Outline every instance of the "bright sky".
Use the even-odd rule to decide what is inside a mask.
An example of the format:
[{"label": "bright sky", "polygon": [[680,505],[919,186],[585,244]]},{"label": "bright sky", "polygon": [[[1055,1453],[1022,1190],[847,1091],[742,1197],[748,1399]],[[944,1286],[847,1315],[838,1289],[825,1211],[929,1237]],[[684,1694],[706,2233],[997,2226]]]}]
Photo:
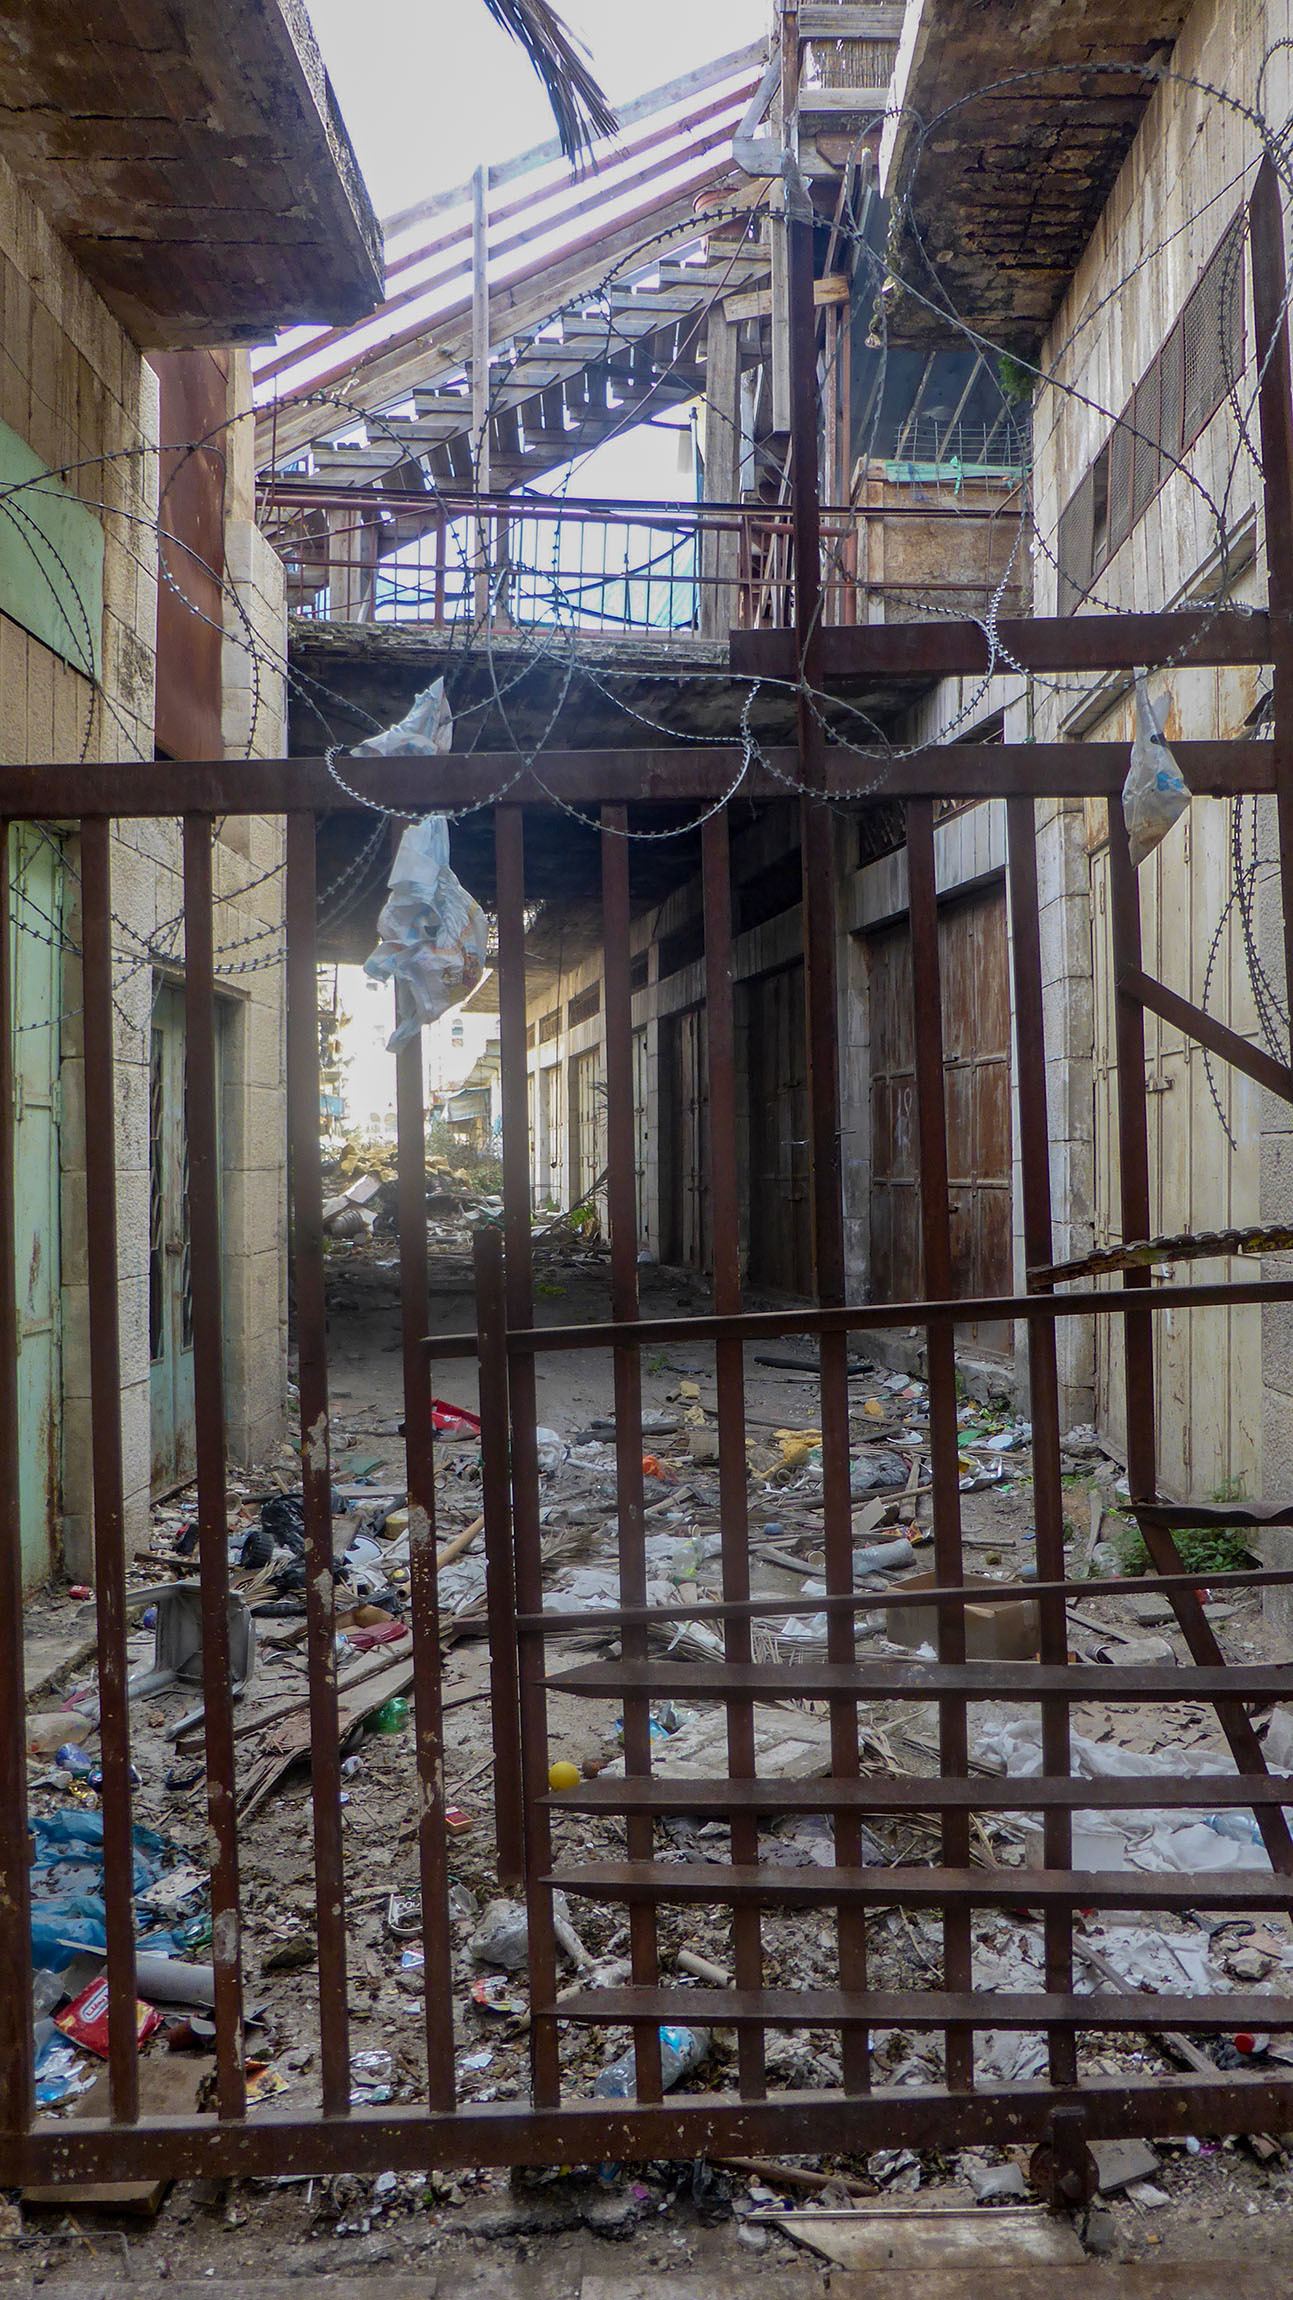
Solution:
[{"label": "bright sky", "polygon": [[[307,0],[308,9],[378,216],[391,215],[437,190],[463,182],[481,162],[499,162],[548,139],[554,130],[542,85],[518,46],[495,24],[480,0],[322,0]],[[767,34],[772,0],[571,0],[565,20],[589,45],[595,70],[612,101],[625,101]]]}]

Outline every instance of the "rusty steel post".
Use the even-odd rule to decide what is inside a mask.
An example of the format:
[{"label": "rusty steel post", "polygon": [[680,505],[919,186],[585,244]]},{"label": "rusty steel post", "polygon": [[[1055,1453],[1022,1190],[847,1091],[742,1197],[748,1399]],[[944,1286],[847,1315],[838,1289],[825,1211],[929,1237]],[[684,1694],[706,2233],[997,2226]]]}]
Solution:
[{"label": "rusty steel post", "polygon": [[83,827],[81,847],[83,1018],[86,1124],[86,1203],[96,1607],[99,1642],[100,1708],[103,1769],[104,1881],[109,1999],[109,2074],[112,2114],[117,2123],[133,2122],[138,2112],[132,1817],[126,1633],[126,1567],[118,1300],[120,1281],[117,1228],[116,1112],[110,849],[111,825],[105,821]]},{"label": "rusty steel post", "polygon": [[[612,1316],[626,1325],[637,1321],[639,1310],[630,962],[631,907],[627,809],[605,808],[601,825],[602,905],[604,944],[608,1205],[610,1223]],[[613,1367],[620,1597],[625,1603],[643,1603],[647,1594],[640,1350],[631,1343],[614,1348]],[[629,1910],[632,1981],[639,1986],[653,1986],[660,1976],[655,1908],[639,1902]],[[625,1771],[641,1778],[651,1773],[650,1701],[626,1695],[623,1708]],[[663,2097],[658,2023],[647,2019],[633,2024],[637,2099],[650,2103]],[[637,1816],[626,1824],[630,1860],[651,1860],[654,1825]],[[622,1639],[625,1663],[647,1659],[647,1632],[633,1629]]]},{"label": "rusty steel post", "polygon": [[202,1625],[202,1671],[208,1824],[211,1849],[212,1952],[217,2040],[217,2099],[221,2116],[236,2118],[245,2114],[239,1855],[236,1816],[236,1766],[231,1681],[223,1299],[214,949],[213,818],[187,814],[183,821],[185,928],[185,1117],[188,1145],[188,1208],[193,1303],[194,1395]]},{"label": "rusty steel post", "polygon": [[[551,1885],[552,1831],[548,1797],[548,1750],[535,1359],[528,1355],[509,1358],[512,1503],[515,1586],[518,1609],[531,1623],[517,1638],[521,1744],[521,1780],[531,2003],[531,2084],[535,2109],[552,2108],[561,2098],[559,2031],[552,2009],[556,1995],[556,1952]],[[534,1307],[526,1025],[526,966],[524,818],[518,807],[503,805],[494,810],[503,1137],[505,1267],[504,1308],[508,1330],[533,1325]]]},{"label": "rusty steel post", "polygon": [[[707,816],[701,832],[708,1079],[708,1145],[714,1309],[720,1314],[739,1313],[742,1306],[733,981],[731,864],[727,810]],[[715,1345],[718,1428],[722,1590],[726,1600],[747,1601],[751,1592],[743,1346],[729,1339]],[[762,1985],[762,1936],[758,1909],[733,1912],[733,1943],[736,1986],[756,1990]],[[734,1780],[753,1780],[756,1770],[754,1708],[750,1702],[732,1701],[727,1706],[728,1770]],[[742,2096],[761,2099],[767,2090],[762,2032],[752,2028],[738,2031],[738,2067]],[[759,1858],[757,1816],[737,1814],[731,1820],[731,1856],[738,1864]],[[724,1648],[727,1659],[739,1665],[753,1658],[750,1621],[734,1616],[726,1625]]]},{"label": "rusty steel post", "polygon": [[436,1542],[436,1509],[430,1361],[423,1346],[429,1297],[422,1041],[420,1032],[396,1052],[397,1172],[403,1398],[409,1534],[409,1586],[412,1635],[415,1751],[418,1782],[417,1829],[424,1963],[424,2009],[429,2103],[437,2109],[452,2110],[457,2097],[452,2025],[443,2017],[453,1989],[453,1942],[448,1906],[448,1862]]},{"label": "rusty steel post", "polygon": [[[816,329],[812,224],[786,216],[790,336],[791,491],[795,560],[795,634],[798,674],[797,725],[802,796],[800,808],[815,1294],[819,1305],[841,1305],[846,1298],[840,1122],[834,846],[831,813],[822,800],[827,784],[824,731],[819,713],[822,611]],[[853,1587],[847,1331],[819,1334],[823,1474],[825,1579],[830,1594],[847,1594]],[[866,1986],[867,1934],[863,1910],[843,1903],[837,1919],[841,1985],[854,1990]],[[843,1777],[858,1772],[859,1762],[856,1704],[841,1699],[831,1709],[832,1770]],[[849,2029],[841,2042],[847,2089],[860,2093],[871,2082],[867,2032]],[[828,1649],[833,1660],[851,1660],[855,1648],[854,1621],[842,1615],[828,1617]],[[836,1860],[843,1866],[860,1861],[859,1825],[843,1816],[836,1828]]]},{"label": "rusty steel post", "polygon": [[10,876],[14,846],[8,821],[0,820],[0,1302],[9,1306],[0,1320],[0,1665],[7,1694],[0,1706],[0,1968],[10,1979],[0,1990],[0,2130],[15,2147],[30,2124],[33,2106],[33,1994],[28,1976],[31,1965],[30,1893],[25,1704],[23,1568],[20,1519],[17,1288],[15,1249],[15,1178],[14,983]]},{"label": "rusty steel post", "polygon": [[[1011,940],[1015,999],[1015,1045],[1019,1117],[1025,1260],[1029,1268],[1046,1267],[1053,1259],[1052,1200],[1043,985],[1037,872],[1035,802],[1025,796],[1006,801]],[[1029,1329],[1028,1350],[1037,1571],[1040,1583],[1063,1582],[1066,1572],[1056,1332],[1054,1322]],[[1056,1909],[1045,1917],[1046,1985],[1058,1995],[1070,1995],[1074,1983],[1071,1913]],[[1072,1768],[1068,1708],[1063,1702],[1042,1703],[1043,1772],[1052,1777],[1067,1776]],[[1038,1594],[1040,1655],[1047,1664],[1064,1664],[1068,1654],[1067,1608],[1063,1597]],[[1066,1870],[1072,1866],[1072,1817],[1062,1808],[1043,1817],[1043,1853],[1047,1865]],[[1078,2076],[1074,2032],[1052,2027],[1049,2036],[1050,2074],[1056,2085],[1072,2085]]]},{"label": "rusty steel post", "polygon": [[293,812],[287,818],[286,872],[288,1121],[298,1346],[302,1485],[306,1552],[307,1650],[323,2103],[328,2115],[347,2115],[350,2099],[345,1882],[337,1689],[328,1381],[320,1142],[320,1081],[316,939],[317,883],[315,817]]},{"label": "rusty steel post", "polygon": [[521,1776],[519,1700],[515,1627],[517,1611],[510,1496],[509,1396],[503,1239],[499,1228],[489,1223],[476,1229],[472,1245],[479,1340],[479,1386],[487,1616],[489,1625],[490,1703],[499,1881],[521,1884],[525,1871]]}]

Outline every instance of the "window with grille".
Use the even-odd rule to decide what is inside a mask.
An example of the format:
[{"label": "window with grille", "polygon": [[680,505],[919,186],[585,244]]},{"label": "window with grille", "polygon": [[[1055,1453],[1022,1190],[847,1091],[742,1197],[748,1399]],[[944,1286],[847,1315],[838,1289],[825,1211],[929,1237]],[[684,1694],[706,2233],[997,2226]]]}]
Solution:
[{"label": "window with grille", "polygon": [[1059,517],[1056,540],[1060,613],[1072,612],[1084,600],[1096,578],[1128,538],[1158,492],[1240,380],[1244,366],[1244,258],[1246,211],[1241,208],[1227,227],[1166,340],[1141,377],[1120,418]]},{"label": "window with grille", "polygon": [[558,1037],[561,1024],[560,1008],[554,1008],[540,1019],[538,1026],[538,1040],[540,1044],[549,1043]]}]

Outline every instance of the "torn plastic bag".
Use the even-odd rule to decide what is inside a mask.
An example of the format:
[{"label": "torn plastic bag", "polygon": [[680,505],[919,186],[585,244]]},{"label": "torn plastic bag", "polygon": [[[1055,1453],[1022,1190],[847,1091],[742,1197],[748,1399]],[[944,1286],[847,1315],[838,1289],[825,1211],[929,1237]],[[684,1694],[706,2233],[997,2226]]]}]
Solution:
[{"label": "torn plastic bag", "polygon": [[1189,806],[1191,794],[1162,732],[1166,717],[1166,700],[1154,704],[1149,697],[1146,671],[1138,669],[1135,675],[1136,734],[1132,746],[1130,767],[1121,796],[1133,867],[1139,867]]},{"label": "torn plastic bag", "polygon": [[[410,824],[402,836],[390,872],[387,899],[378,919],[379,944],[364,965],[370,979],[396,982],[399,1020],[387,1048],[395,1051],[458,1002],[475,986],[483,971],[487,937],[485,915],[451,870],[447,818],[432,813]],[[452,722],[441,678],[421,694],[402,722],[357,746],[355,756],[443,755],[451,748]]]}]

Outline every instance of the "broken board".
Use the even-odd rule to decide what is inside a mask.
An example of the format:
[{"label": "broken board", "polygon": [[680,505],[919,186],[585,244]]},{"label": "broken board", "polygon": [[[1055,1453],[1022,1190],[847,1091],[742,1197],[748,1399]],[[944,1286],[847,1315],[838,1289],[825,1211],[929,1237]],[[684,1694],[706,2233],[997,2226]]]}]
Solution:
[{"label": "broken board", "polygon": [[853,2270],[1032,2267],[1081,2263],[1086,2255],[1073,2227],[1041,2207],[914,2207],[903,2205],[865,2205],[855,2210],[839,2212],[808,2209],[763,2212],[750,2217],[809,2249],[839,2268]]},{"label": "broken board", "polygon": [[[150,2217],[155,2216],[170,2184],[170,2176],[150,2179],[59,2181],[49,2185],[27,2187],[22,2192],[23,2207],[67,2210],[94,2207],[113,2212]],[[198,2110],[201,2082],[215,2065],[210,2057],[164,2052],[142,2055],[139,2062],[139,2106],[142,2121],[160,2117],[192,2117]],[[109,2080],[106,2066],[92,2085],[57,2122],[110,2117]],[[37,2129],[50,2129],[55,2120],[40,2119]]]}]

